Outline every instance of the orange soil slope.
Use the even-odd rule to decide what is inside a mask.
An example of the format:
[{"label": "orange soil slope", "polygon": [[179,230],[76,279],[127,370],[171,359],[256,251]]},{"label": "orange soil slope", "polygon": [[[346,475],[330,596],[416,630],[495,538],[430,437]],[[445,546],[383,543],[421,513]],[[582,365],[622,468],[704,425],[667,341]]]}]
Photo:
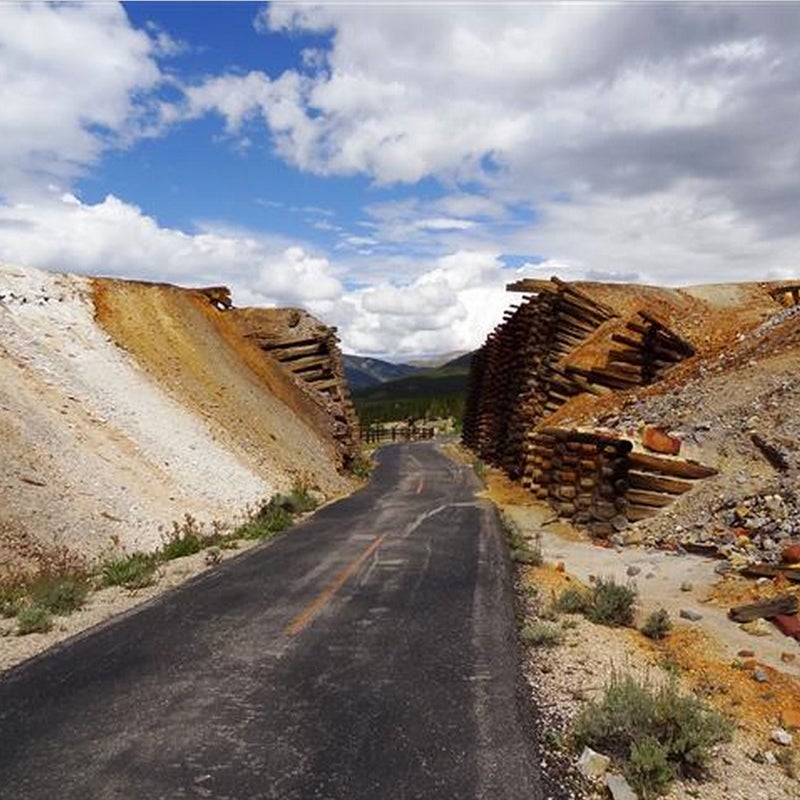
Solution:
[{"label": "orange soil slope", "polygon": [[348,484],[336,471],[337,453],[329,432],[329,422],[323,410],[300,391],[294,382],[257,347],[244,339],[236,327],[200,293],[167,285],[102,279],[93,280],[96,319],[118,345],[127,350],[148,373],[177,400],[203,417],[226,447],[248,461],[257,472],[279,473],[274,483],[284,489],[293,478],[303,480],[329,494],[341,493]]}]

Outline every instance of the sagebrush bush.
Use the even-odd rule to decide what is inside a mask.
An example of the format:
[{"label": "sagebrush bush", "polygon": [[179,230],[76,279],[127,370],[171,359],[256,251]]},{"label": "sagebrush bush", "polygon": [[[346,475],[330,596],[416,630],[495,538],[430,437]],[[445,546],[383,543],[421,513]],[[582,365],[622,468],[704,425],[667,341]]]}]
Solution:
[{"label": "sagebrush bush", "polygon": [[675,767],[668,761],[668,748],[656,739],[648,736],[640,740],[632,742],[625,773],[632,786],[636,787],[643,797],[664,794],[675,777]]},{"label": "sagebrush bush", "polygon": [[25,591],[24,584],[16,582],[10,582],[7,584],[0,586],[0,615],[7,619],[16,616],[25,598]]},{"label": "sagebrush bush", "polygon": [[574,587],[570,587],[562,591],[553,604],[555,610],[562,613],[585,613],[589,607],[592,601],[592,594],[585,589]]},{"label": "sagebrush bush", "polygon": [[132,589],[140,588],[151,585],[155,581],[156,558],[152,555],[137,552],[127,556],[118,556],[103,563],[101,571],[104,584],[108,586],[121,586]]},{"label": "sagebrush bush", "polygon": [[48,632],[52,627],[52,617],[50,611],[46,608],[40,605],[33,603],[27,603],[20,608],[16,615],[18,627],[17,631],[18,635],[25,635],[37,632]]},{"label": "sagebrush bush", "polygon": [[632,585],[617,584],[612,578],[607,579],[599,578],[591,591],[591,602],[588,607],[586,613],[589,619],[596,623],[614,627],[619,626],[631,626],[634,620],[637,591]]},{"label": "sagebrush bush", "polygon": [[28,593],[33,605],[42,607],[51,613],[61,615],[67,615],[80,608],[84,602],[89,590],[88,576],[84,574],[45,574],[37,577],[28,588]]},{"label": "sagebrush bush", "polygon": [[539,621],[533,621],[523,626],[520,632],[520,637],[526,645],[548,647],[556,646],[562,642],[564,637],[562,629],[554,625]]},{"label": "sagebrush bush", "polygon": [[640,631],[646,636],[654,640],[659,640],[665,638],[672,626],[668,612],[662,608],[651,613],[647,618]]},{"label": "sagebrush bush", "polygon": [[707,765],[714,745],[730,739],[733,728],[731,722],[694,696],[680,694],[674,682],[658,687],[637,680],[631,675],[614,675],[602,698],[588,703],[574,721],[573,734],[578,746],[589,746],[611,756],[623,766],[623,771],[633,787],[645,799],[663,792],[676,775],[697,777]]}]

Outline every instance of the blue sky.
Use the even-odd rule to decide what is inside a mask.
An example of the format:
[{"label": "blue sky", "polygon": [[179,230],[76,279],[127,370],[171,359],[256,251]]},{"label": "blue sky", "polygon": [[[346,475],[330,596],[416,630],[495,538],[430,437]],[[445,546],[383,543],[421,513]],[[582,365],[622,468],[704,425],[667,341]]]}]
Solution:
[{"label": "blue sky", "polygon": [[799,249],[800,5],[787,3],[640,3],[590,4],[324,3],[45,3],[0,3],[0,259],[41,268],[193,284],[228,283],[238,304],[302,305],[339,330],[346,350],[398,359],[477,347],[511,301],[503,285],[523,275],[679,284],[795,276]]}]

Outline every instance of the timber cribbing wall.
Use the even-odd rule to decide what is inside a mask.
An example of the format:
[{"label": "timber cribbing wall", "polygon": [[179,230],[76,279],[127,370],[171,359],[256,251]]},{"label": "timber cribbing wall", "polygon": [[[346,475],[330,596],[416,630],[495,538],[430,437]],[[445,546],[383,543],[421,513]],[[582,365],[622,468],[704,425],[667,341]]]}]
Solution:
[{"label": "timber cribbing wall", "polygon": [[528,438],[538,423],[572,397],[586,390],[587,382],[580,376],[572,376],[559,366],[560,360],[591,336],[603,323],[614,316],[614,312],[563,283],[553,284],[555,291],[543,291],[536,295],[526,295],[520,305],[506,313],[504,320],[489,336],[485,344],[473,358],[463,429],[465,443],[487,461],[503,468],[515,479],[525,476],[528,458]]},{"label": "timber cribbing wall", "polygon": [[600,395],[651,383],[661,378],[667,369],[695,352],[692,347],[652,316],[641,310],[625,324],[625,334],[612,333],[610,339],[616,346],[608,351],[604,365],[586,369],[564,363],[567,356],[587,341],[617,313],[555,277],[549,281],[522,281],[514,287],[538,292],[524,296],[521,304],[505,313],[504,320],[490,335],[484,345],[473,357],[463,429],[463,442],[487,462],[503,469],[541,499],[550,503],[560,516],[590,527],[594,534],[605,536],[630,523],[653,515],[691,487],[694,480],[712,475],[715,471],[698,464],[633,452],[633,442],[612,435],[547,426],[547,418],[573,397],[584,392]]}]

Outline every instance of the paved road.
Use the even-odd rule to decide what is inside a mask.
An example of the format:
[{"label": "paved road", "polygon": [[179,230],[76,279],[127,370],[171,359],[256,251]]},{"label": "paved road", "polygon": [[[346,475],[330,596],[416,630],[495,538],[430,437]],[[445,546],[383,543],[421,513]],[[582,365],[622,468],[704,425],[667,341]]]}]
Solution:
[{"label": "paved road", "polygon": [[395,446],[384,450],[372,484],[353,496],[328,507],[286,535],[216,569],[128,615],[8,673],[0,683],[0,798],[7,799],[191,798],[373,800],[500,798],[540,798],[537,760],[524,724],[528,714],[518,684],[508,563],[492,509],[474,498],[476,482],[471,470],[447,460],[431,443]]}]

